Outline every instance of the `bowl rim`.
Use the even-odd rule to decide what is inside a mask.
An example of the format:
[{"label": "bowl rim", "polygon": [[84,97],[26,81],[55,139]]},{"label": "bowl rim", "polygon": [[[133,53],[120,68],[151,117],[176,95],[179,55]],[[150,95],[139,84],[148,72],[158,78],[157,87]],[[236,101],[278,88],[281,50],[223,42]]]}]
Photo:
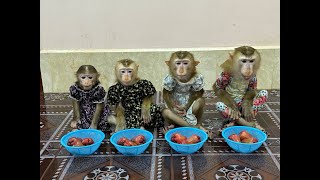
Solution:
[{"label": "bowl rim", "polygon": [[[198,128],[192,127],[179,127],[171,129],[169,131],[165,133],[165,139],[166,141],[175,145],[186,146],[193,146],[201,144],[207,141],[208,139],[208,134],[203,130]],[[176,143],[170,140],[172,139],[168,137],[170,135],[168,135],[169,133],[168,132],[172,131],[176,131],[181,129],[194,129],[198,130],[203,131],[204,135],[205,133],[205,138],[200,141],[200,142],[192,144],[182,144]]]},{"label": "bowl rim", "polygon": [[[77,149],[90,147],[98,144],[102,144],[101,143],[105,138],[105,133],[100,130],[94,129],[78,129],[74,131],[72,131],[62,136],[61,140],[60,138],[60,142],[64,147],[68,148]],[[67,136],[80,132],[82,132],[83,131],[89,131],[96,132],[102,135],[103,137],[101,141],[97,141],[90,145],[82,146],[70,146],[63,142],[64,138],[65,140]]]},{"label": "bowl rim", "polygon": [[[147,144],[149,145],[152,141],[154,138],[153,134],[149,131],[144,129],[134,128],[129,128],[131,129],[126,129],[118,131],[111,135],[110,139],[109,139],[112,144],[116,147],[116,146],[119,147],[123,147],[128,149],[140,147],[145,146]],[[119,134],[125,132],[134,131],[138,131],[136,130],[144,132],[152,136],[151,137],[149,140],[142,144],[134,146],[125,146],[117,144],[114,137],[116,137],[113,135]],[[111,140],[112,138],[112,142]]]},{"label": "bowl rim", "polygon": [[[261,144],[267,140],[267,134],[261,130],[253,127],[245,126],[240,126],[236,125],[238,126],[231,126],[226,128],[222,130],[221,134],[222,136],[226,141],[238,144],[244,145]],[[262,135],[263,133],[263,139],[257,142],[253,143],[249,143],[237,142],[232,140],[227,137],[226,136],[225,134],[226,130],[232,129],[236,129],[234,128],[241,128],[248,129],[260,132]]]}]

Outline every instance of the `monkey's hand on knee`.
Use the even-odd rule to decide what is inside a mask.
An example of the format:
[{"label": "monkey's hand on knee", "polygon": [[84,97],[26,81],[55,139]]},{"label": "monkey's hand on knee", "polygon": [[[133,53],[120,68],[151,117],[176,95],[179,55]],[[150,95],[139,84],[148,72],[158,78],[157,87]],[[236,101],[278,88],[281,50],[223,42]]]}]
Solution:
[{"label": "monkey's hand on knee", "polygon": [[175,105],[173,109],[173,111],[177,114],[181,116],[185,116],[186,114],[186,110],[183,106]]},{"label": "monkey's hand on knee", "polygon": [[141,119],[143,120],[144,124],[149,124],[151,120],[150,110],[147,108],[142,108],[141,111]]},{"label": "monkey's hand on knee", "polygon": [[228,118],[233,119],[231,120],[236,120],[240,118],[241,114],[239,111],[240,110],[229,108],[228,114]]}]

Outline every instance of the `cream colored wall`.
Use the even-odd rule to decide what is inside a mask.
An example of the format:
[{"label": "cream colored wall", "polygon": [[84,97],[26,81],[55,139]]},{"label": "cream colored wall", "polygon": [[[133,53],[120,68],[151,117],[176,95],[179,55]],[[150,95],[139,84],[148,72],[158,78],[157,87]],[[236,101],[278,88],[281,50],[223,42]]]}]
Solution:
[{"label": "cream colored wall", "polygon": [[86,49],[128,49],[161,48],[185,48],[230,47],[248,44],[255,46],[280,46],[280,0],[195,0],[146,0],[40,0],[40,49],[45,50],[59,49],[63,50]]},{"label": "cream colored wall", "polygon": [[[169,59],[172,52],[179,50],[187,50],[193,53],[195,58],[201,62],[197,67],[198,72],[204,75],[206,85],[204,90],[211,90],[211,87],[217,77],[221,72],[219,65],[228,58],[228,54],[233,48],[222,48],[218,49],[167,49],[145,50],[107,50],[69,51],[61,51],[43,50],[40,54],[40,64],[43,83],[43,88],[45,93],[68,92],[68,88],[76,80],[74,75],[78,68],[80,66],[84,64],[93,64],[101,74],[100,82],[101,81],[106,90],[115,82],[114,70],[114,66],[117,60],[125,58],[130,58],[134,60],[140,65],[138,74],[141,78],[150,80],[158,91],[162,91],[162,80],[168,71],[167,66],[164,61]],[[280,89],[280,47],[256,47],[261,54],[262,58],[261,68],[257,76],[259,89]]]}]

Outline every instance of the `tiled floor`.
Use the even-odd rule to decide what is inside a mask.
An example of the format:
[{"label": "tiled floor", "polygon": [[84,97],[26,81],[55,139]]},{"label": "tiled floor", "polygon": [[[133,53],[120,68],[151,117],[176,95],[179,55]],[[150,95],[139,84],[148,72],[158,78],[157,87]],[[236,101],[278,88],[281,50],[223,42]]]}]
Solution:
[{"label": "tiled floor", "polygon": [[[249,154],[239,154],[230,149],[221,136],[216,137],[212,140],[208,140],[202,148],[197,152],[191,155],[186,155],[180,154],[171,149],[164,139],[164,135],[157,129],[154,130],[154,139],[147,150],[141,155],[133,157],[127,157],[120,154],[117,151],[109,141],[109,136],[108,134],[99,149],[92,155],[84,157],[76,157],[67,152],[60,144],[59,140],[65,134],[71,131],[70,124],[72,117],[72,109],[71,102],[67,97],[68,93],[56,94],[44,94],[44,98],[40,100],[40,177],[45,180],[50,179],[137,179],[153,179],[157,180],[180,179],[232,179],[238,177],[238,179],[264,179],[269,180],[280,179],[280,90],[269,90],[269,100],[265,109],[260,111],[256,119],[270,134],[266,142],[256,152]],[[206,103],[205,111],[203,117],[205,127],[214,131],[218,130],[224,121],[214,108],[215,99],[209,91],[205,93]],[[159,104],[163,104],[163,99],[160,92],[154,97],[154,101]]]}]

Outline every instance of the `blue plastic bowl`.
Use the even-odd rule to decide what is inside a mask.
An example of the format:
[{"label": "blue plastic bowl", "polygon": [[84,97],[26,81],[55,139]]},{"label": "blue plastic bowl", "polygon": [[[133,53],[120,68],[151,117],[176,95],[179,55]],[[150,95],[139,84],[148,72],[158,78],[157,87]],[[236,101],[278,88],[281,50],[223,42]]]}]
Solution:
[{"label": "blue plastic bowl", "polygon": [[[266,141],[267,137],[266,133],[256,128],[245,126],[230,126],[232,127],[225,128],[222,132],[222,136],[230,147],[237,152],[244,153],[250,153],[258,149],[262,144],[262,143]],[[228,138],[231,134],[238,134],[243,130],[245,130],[258,140],[258,142],[254,143],[246,143],[236,142]]]},{"label": "blue plastic bowl", "polygon": [[[179,153],[184,154],[190,154],[194,153],[200,149],[207,140],[208,138],[208,136],[206,132],[200,129],[191,127],[179,127],[169,130],[165,135],[165,139],[173,149]],[[186,136],[187,138],[194,134],[199,136],[201,141],[197,143],[193,144],[179,144],[171,141],[171,136],[175,133],[179,133],[182,135]]]},{"label": "blue plastic bowl", "polygon": [[[135,156],[140,154],[144,152],[147,148],[153,139],[153,134],[150,132],[146,130],[140,129],[124,129],[126,130],[122,130],[115,133],[110,137],[110,141],[115,147],[118,151],[124,155],[129,156]],[[145,143],[140,145],[134,146],[126,146],[118,145],[117,142],[120,138],[124,137],[129,139],[129,140],[138,135],[143,135],[145,138]]]},{"label": "blue plastic bowl", "polygon": [[[105,137],[105,135],[102,131],[94,129],[80,129],[66,134],[61,138],[60,143],[61,143],[63,147],[65,147],[67,151],[74,155],[88,155],[92,154],[98,149],[102,142]],[[84,146],[75,146],[77,147],[67,145],[68,139],[72,137],[82,138],[92,138],[94,142],[95,143],[90,145]]]}]

